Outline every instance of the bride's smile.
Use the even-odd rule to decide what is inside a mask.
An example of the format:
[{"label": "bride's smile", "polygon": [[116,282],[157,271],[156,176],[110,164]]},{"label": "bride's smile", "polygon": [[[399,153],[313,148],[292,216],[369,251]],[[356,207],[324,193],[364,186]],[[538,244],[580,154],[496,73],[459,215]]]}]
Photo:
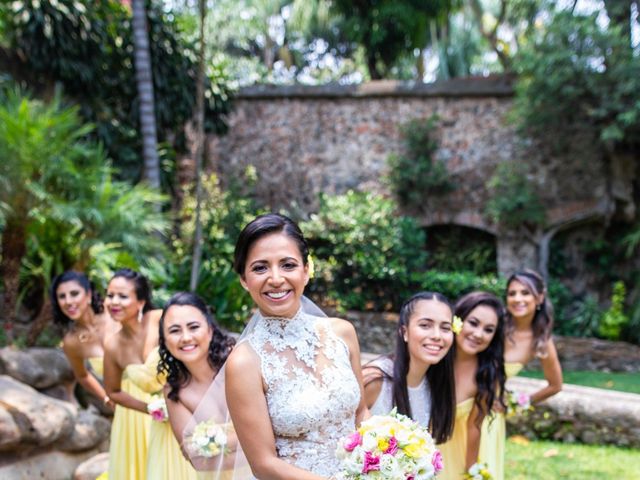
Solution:
[{"label": "bride's smile", "polygon": [[256,241],[251,247],[248,252],[245,271],[241,279],[242,286],[248,290],[257,306],[263,315],[292,318],[300,308],[300,298],[308,281],[307,267],[303,263],[298,245],[289,237],[282,233],[274,233],[265,236]]}]

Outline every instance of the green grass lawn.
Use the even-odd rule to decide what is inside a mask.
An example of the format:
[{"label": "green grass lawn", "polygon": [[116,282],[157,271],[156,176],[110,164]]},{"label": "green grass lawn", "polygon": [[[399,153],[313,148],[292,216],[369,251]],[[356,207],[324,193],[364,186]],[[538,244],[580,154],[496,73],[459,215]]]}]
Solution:
[{"label": "green grass lawn", "polygon": [[594,446],[575,444],[568,444],[546,441],[528,441],[523,437],[513,437],[507,440],[505,466],[505,480],[553,480],[558,479],[581,480],[599,480],[603,479],[626,480],[640,480],[640,450],[619,448],[608,446]]},{"label": "green grass lawn", "polygon": [[[636,373],[610,373],[587,371],[565,371],[563,374],[564,383],[607,389],[640,394],[640,374]],[[519,376],[534,378],[544,378],[542,371],[524,371],[519,373]]]}]

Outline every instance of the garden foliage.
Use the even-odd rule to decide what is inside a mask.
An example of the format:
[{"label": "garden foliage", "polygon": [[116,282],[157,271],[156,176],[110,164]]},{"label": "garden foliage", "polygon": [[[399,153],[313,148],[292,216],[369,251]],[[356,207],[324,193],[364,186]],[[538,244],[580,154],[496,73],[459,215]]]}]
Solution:
[{"label": "garden foliage", "polygon": [[[62,85],[64,95],[79,105],[82,118],[96,125],[91,135],[102,142],[121,175],[130,180],[139,180],[141,172],[141,138],[138,134],[139,115],[133,58],[133,44],[130,11],[120,2],[113,0],[102,1],[82,0],[42,0],[37,2],[9,2],[0,8],[0,16],[5,24],[3,33],[10,54],[11,72],[14,78],[38,94],[47,97],[56,83]],[[196,46],[186,40],[173,16],[164,12],[159,4],[148,2],[147,9],[155,99],[155,108],[159,142],[179,151],[185,149],[184,124],[191,119],[195,102]],[[224,74],[216,65],[210,65],[206,88],[206,131],[222,132],[226,127],[225,116],[230,110],[229,93]],[[164,182],[174,181],[165,171]]]},{"label": "garden foliage", "polygon": [[63,106],[59,97],[48,103],[22,95],[18,89],[4,92],[0,112],[0,193],[2,228],[2,278],[4,286],[7,320],[12,319],[19,297],[27,310],[36,316],[45,299],[52,276],[70,268],[85,270],[104,285],[113,268],[124,266],[138,268],[165,251],[160,235],[168,228],[168,221],[157,209],[167,199],[144,185],[133,186],[115,179],[104,148],[87,138],[93,127],[81,121],[77,108]]}]

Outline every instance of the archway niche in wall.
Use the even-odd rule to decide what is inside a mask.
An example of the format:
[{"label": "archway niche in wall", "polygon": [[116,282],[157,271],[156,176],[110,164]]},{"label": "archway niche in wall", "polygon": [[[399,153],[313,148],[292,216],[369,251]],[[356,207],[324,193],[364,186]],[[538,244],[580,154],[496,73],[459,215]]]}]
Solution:
[{"label": "archway niche in wall", "polygon": [[449,224],[444,225],[435,225],[424,228],[426,235],[426,249],[428,253],[428,268],[450,272],[463,271],[469,271],[479,274],[497,274],[496,236],[486,231],[471,227]]}]

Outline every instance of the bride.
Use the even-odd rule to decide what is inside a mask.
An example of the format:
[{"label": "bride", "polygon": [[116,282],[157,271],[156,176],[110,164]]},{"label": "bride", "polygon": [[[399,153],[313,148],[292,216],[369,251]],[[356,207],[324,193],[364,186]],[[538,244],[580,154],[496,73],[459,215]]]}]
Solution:
[{"label": "bride", "polygon": [[239,441],[253,473],[259,479],[317,480],[329,478],[338,473],[339,467],[335,454],[339,439],[353,432],[355,428],[368,414],[363,394],[359,346],[355,330],[348,321],[325,317],[320,310],[302,297],[304,289],[309,280],[307,244],[298,226],[287,217],[276,214],[266,214],[258,217],[244,227],[237,242],[234,257],[234,269],[239,275],[242,286],[249,292],[258,310],[241,341],[229,356],[226,365],[226,401]]}]

